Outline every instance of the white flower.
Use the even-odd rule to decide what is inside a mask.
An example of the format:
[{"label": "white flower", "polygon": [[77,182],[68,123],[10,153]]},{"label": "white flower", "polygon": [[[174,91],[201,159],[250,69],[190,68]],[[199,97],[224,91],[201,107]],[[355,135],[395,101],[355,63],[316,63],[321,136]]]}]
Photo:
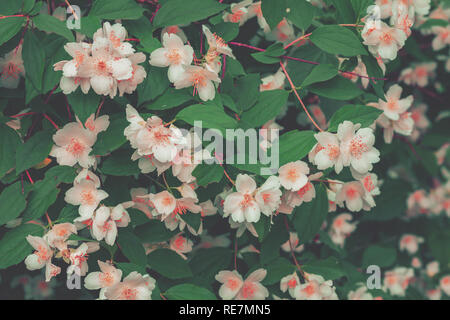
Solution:
[{"label": "white flower", "polygon": [[95,157],[89,155],[96,140],[96,136],[91,134],[88,130],[83,128],[78,122],[72,122],[67,124],[61,129],[58,130],[53,136],[53,140],[55,143],[49,155],[56,157],[58,164],[63,165],[73,166],[78,162],[84,169],[94,165],[95,161]]},{"label": "white flower", "polygon": [[420,237],[410,234],[406,234],[401,237],[399,245],[400,249],[400,250],[405,251],[405,250],[410,254],[414,254],[418,251],[419,245],[419,244],[424,242],[424,238]]},{"label": "white flower", "polygon": [[268,291],[260,282],[265,278],[267,271],[261,268],[252,272],[244,281],[242,277],[236,270],[232,271],[220,271],[215,277],[216,280],[222,283],[222,285],[219,290],[219,296],[224,300],[265,300],[269,295]]},{"label": "white flower", "polygon": [[404,44],[407,37],[405,33],[401,30],[393,27],[388,26],[385,22],[380,21],[380,28],[371,28],[366,32],[362,31],[362,36],[364,40],[363,44],[368,45],[370,52],[376,56],[379,55],[384,59],[390,60],[394,60],[397,56],[398,51]]},{"label": "white flower", "polygon": [[180,89],[192,86],[194,87],[194,93],[198,92],[200,99],[204,101],[213,100],[215,96],[215,87],[213,82],[220,83],[221,81],[217,74],[203,67],[191,65],[192,66],[183,66],[184,71],[177,79],[174,83],[176,89]]},{"label": "white flower", "polygon": [[340,149],[340,143],[337,135],[327,132],[321,132],[314,135],[314,136],[318,143],[313,149],[310,156],[310,162],[316,165],[319,170],[324,170],[334,166],[335,172],[339,174],[343,168],[343,158]]},{"label": "white flower", "polygon": [[154,66],[161,67],[169,67],[168,74],[169,81],[174,82],[177,80],[184,71],[182,66],[192,64],[194,51],[190,45],[185,45],[182,39],[175,34],[164,33],[162,43],[163,47],[155,50],[151,53],[149,63]]},{"label": "white flower", "polygon": [[299,160],[294,162],[290,162],[280,167],[278,171],[279,175],[279,179],[281,184],[284,188],[288,190],[297,191],[306,185],[308,181],[307,175],[310,171],[308,165],[304,162]]},{"label": "white flower", "polygon": [[22,58],[22,47],[20,44],[17,48],[7,54],[6,54],[4,58],[0,58],[0,87],[8,88],[10,89],[19,87],[20,76],[25,77],[25,71]]},{"label": "white flower", "polygon": [[245,221],[248,222],[255,222],[259,221],[261,211],[259,206],[254,197],[254,193],[256,189],[256,183],[250,176],[238,173],[236,181],[236,188],[237,192],[232,193],[227,196],[224,203],[224,208],[225,218],[230,214],[233,221],[241,223]]},{"label": "white flower", "polygon": [[359,173],[364,174],[373,169],[372,163],[376,163],[380,160],[379,156],[380,154],[378,150],[373,147],[375,141],[375,137],[371,128],[362,128],[361,130],[359,124],[354,125],[351,121],[345,121],[338,126],[337,134],[341,143],[340,144],[340,151],[342,155],[343,166],[350,166]]},{"label": "white flower", "polygon": [[335,288],[331,280],[326,281],[322,276],[318,275],[310,274],[306,274],[307,282],[299,285],[295,288],[294,293],[294,297],[298,300],[337,300],[338,298],[335,292]]}]

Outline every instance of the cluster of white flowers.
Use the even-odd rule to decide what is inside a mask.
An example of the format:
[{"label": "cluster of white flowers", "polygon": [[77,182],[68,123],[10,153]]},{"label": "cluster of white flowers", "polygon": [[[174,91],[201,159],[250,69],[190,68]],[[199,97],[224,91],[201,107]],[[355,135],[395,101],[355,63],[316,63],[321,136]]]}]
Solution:
[{"label": "cluster of white flowers", "polygon": [[54,71],[63,71],[63,75],[60,81],[60,87],[65,94],[70,94],[80,86],[83,93],[87,94],[91,86],[98,95],[108,95],[112,98],[116,96],[118,89],[120,97],[125,93],[132,93],[136,88],[146,77],[146,72],[144,68],[138,65],[147,59],[143,53],[134,53],[135,51],[130,43],[126,42],[127,32],[123,26],[119,23],[112,25],[108,22],[105,22],[102,28],[96,31],[93,36],[93,43],[82,42],[68,43],[64,47],[67,52],[73,59],[61,61],[54,65]]},{"label": "cluster of white flowers", "polygon": [[410,268],[402,267],[397,267],[392,270],[385,272],[384,279],[383,290],[389,293],[394,296],[405,296],[406,291],[409,286],[411,281],[414,277],[414,270]]},{"label": "cluster of white flowers", "polygon": [[304,273],[305,279],[305,283],[301,283],[298,276],[296,272],[292,274],[286,276],[281,279],[280,286],[280,290],[285,293],[287,290],[291,297],[297,300],[336,300],[339,298],[335,292],[336,288],[333,286],[333,282],[330,280],[325,280],[322,276],[314,274]]},{"label": "cluster of white flowers", "polygon": [[143,276],[143,275],[135,271],[134,271],[129,274],[121,281],[122,275],[122,270],[116,268],[108,262],[97,261],[101,271],[91,273],[86,276],[84,284],[87,290],[96,290],[100,289],[99,296],[100,300],[108,299],[109,300],[151,300],[152,292],[156,284],[156,280],[147,274]]},{"label": "cluster of white flowers", "polygon": [[275,29],[271,30],[266,20],[263,15],[261,7],[261,1],[244,0],[238,3],[231,4],[231,12],[225,12],[222,19],[226,22],[237,23],[240,27],[250,19],[256,17],[260,27],[264,32],[267,39],[271,41],[277,41],[287,43],[295,39],[295,31],[291,22],[285,17],[279,22]]},{"label": "cluster of white flowers", "polygon": [[168,78],[174,85],[176,89],[180,89],[193,86],[194,88],[194,94],[198,92],[200,99],[204,101],[211,100],[215,98],[216,85],[222,81],[218,75],[222,64],[220,58],[221,54],[234,58],[232,51],[222,38],[213,33],[203,24],[203,31],[207,39],[209,46],[208,51],[204,57],[203,64],[194,58],[194,51],[190,45],[184,45],[185,41],[175,33],[169,33],[167,32],[162,35],[162,43],[163,47],[155,50],[151,53],[149,61],[151,65],[159,67],[168,67]]},{"label": "cluster of white flowers", "polygon": [[235,270],[231,271],[220,271],[214,278],[222,284],[219,290],[219,296],[224,300],[264,300],[269,296],[269,292],[260,282],[266,277],[267,271],[264,269],[257,269],[248,275],[248,277],[244,280],[242,276]]},{"label": "cluster of white flowers", "polygon": [[[375,56],[380,57],[385,60],[393,60],[397,57],[397,53],[404,45],[406,40],[411,34],[411,28],[416,20],[415,15],[427,15],[430,9],[430,0],[391,0],[393,1],[376,0],[376,6],[369,7],[372,12],[364,18],[365,24],[364,28],[361,34],[364,40],[363,43],[369,47],[369,51]],[[380,19],[390,18],[389,25]]]},{"label": "cluster of white flowers", "polygon": [[76,249],[68,247],[72,245],[77,245],[78,241],[68,240],[72,234],[77,234],[77,229],[75,225],[70,223],[53,224],[50,230],[42,237],[28,235],[26,239],[35,250],[34,253],[30,254],[25,260],[25,264],[28,270],[37,270],[46,267],[45,274],[46,282],[50,281],[52,277],[56,276],[61,273],[61,268],[52,263],[52,257],[61,258],[70,265],[67,269],[67,274],[69,275],[75,272],[79,275],[83,276],[88,272],[87,255],[100,249],[98,242],[89,242],[83,243]]}]

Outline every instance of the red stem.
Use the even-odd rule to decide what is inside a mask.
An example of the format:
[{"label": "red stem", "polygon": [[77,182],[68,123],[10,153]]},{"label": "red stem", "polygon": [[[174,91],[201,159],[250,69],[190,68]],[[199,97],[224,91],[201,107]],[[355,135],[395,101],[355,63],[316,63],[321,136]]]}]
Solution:
[{"label": "red stem", "polygon": [[303,108],[309,118],[316,128],[321,132],[323,131],[318,125],[313,118],[312,118],[303,102],[298,93],[290,77],[285,68],[283,63],[280,60],[280,63],[281,67],[287,78],[296,96]]},{"label": "red stem", "polygon": [[[319,65],[320,63],[313,61],[303,59],[284,55],[283,55],[279,57],[281,58],[302,62],[315,65]],[[267,50],[259,48],[253,46],[241,43],[235,42],[228,42],[228,44],[244,47],[255,50],[256,51],[263,52]],[[340,70],[339,72],[349,74],[363,78],[365,78],[373,80],[387,80],[387,78],[383,78],[371,77],[358,74],[353,72],[343,71]]]}]

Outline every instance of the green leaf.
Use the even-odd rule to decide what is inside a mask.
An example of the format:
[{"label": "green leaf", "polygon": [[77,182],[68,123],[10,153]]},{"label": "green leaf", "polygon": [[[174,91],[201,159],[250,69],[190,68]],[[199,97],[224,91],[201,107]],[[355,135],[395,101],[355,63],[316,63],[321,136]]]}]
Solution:
[{"label": "green leaf", "polygon": [[119,148],[127,142],[126,138],[123,133],[125,128],[129,124],[126,119],[122,115],[112,118],[106,131],[100,132],[97,137],[97,140],[92,150],[91,154],[95,155],[99,155],[103,156]]},{"label": "green leaf", "polygon": [[40,14],[36,16],[31,19],[37,28],[42,31],[55,33],[65,38],[70,42],[74,42],[74,37],[70,29],[67,28],[66,23],[50,15],[46,14]]},{"label": "green leaf", "polygon": [[121,152],[119,153],[115,153],[111,156],[106,158],[103,162],[100,170],[103,174],[115,176],[128,176],[133,175],[141,173],[140,172],[137,161],[131,161],[131,155],[126,152]]},{"label": "green leaf", "polygon": [[180,279],[192,277],[192,273],[190,268],[187,262],[176,253],[174,251],[167,249],[158,249],[148,254],[148,263],[151,269],[170,279]]},{"label": "green leaf", "polygon": [[198,165],[197,165],[192,174],[196,179],[196,183],[200,186],[205,186],[210,183],[219,182],[222,178],[224,173],[223,169],[220,165],[216,164],[212,164],[210,165],[203,163]]},{"label": "green leaf", "polygon": [[371,245],[364,251],[362,259],[362,268],[366,268],[371,265],[377,265],[381,267],[388,267],[392,266],[395,262],[397,257],[397,252],[395,248],[384,247],[377,245]]},{"label": "green leaf", "polygon": [[230,41],[237,37],[239,33],[239,24],[230,22],[220,22],[212,27],[212,32],[215,33],[225,41]]},{"label": "green leaf", "polygon": [[281,108],[285,106],[288,100],[289,92],[284,90],[270,90],[261,92],[257,103],[250,109],[242,114],[241,119],[239,122],[239,126],[245,128],[254,128],[262,126],[270,120],[274,118],[281,112]]},{"label": "green leaf", "polygon": [[295,214],[293,220],[293,222],[299,238],[299,244],[303,244],[308,242],[314,238],[314,237],[319,231],[328,213],[328,198],[326,189],[323,184],[315,185],[316,193],[316,197],[311,202],[305,203],[295,208]]},{"label": "green leaf", "polygon": [[308,90],[320,96],[323,96],[327,98],[338,100],[350,100],[355,98],[363,94],[363,91],[356,86],[353,82],[348,79],[344,78],[340,76],[337,76],[332,79],[322,82],[316,83],[308,87]]},{"label": "green leaf", "polygon": [[[332,55],[321,50],[318,47],[311,43],[306,43],[298,48],[293,52],[291,56],[295,58],[304,59],[316,62],[320,64],[329,64],[334,66],[338,69],[339,63],[335,55]],[[287,70],[293,82],[296,86],[300,86],[301,84],[311,72],[315,65],[313,64],[297,62],[293,62],[287,64]]]},{"label": "green leaf", "polygon": [[338,54],[346,56],[367,55],[366,49],[362,46],[361,42],[358,38],[353,32],[346,28],[341,26],[335,25],[324,25],[314,30],[309,38],[313,43],[321,49],[329,53],[334,54]]},{"label": "green leaf", "polygon": [[92,38],[94,33],[100,28],[102,27],[101,20],[101,19],[95,16],[89,15],[90,16],[85,16],[81,17],[80,21],[81,29],[77,31],[90,38]]},{"label": "green leaf", "polygon": [[311,150],[317,142],[314,137],[315,132],[306,130],[302,131],[296,130],[292,130],[280,136],[279,145],[280,162],[280,166],[281,166],[287,163],[299,160],[306,156]]},{"label": "green leaf", "polygon": [[230,95],[233,99],[241,112],[250,109],[255,103],[257,101],[260,94],[259,89],[261,82],[259,74],[249,74],[236,80],[235,85]]},{"label": "green leaf", "polygon": [[429,29],[435,26],[446,27],[449,23],[448,21],[440,19],[427,19],[424,23],[419,26],[419,29],[423,30],[428,29]]},{"label": "green leaf", "polygon": [[428,172],[431,176],[437,176],[439,172],[439,166],[437,162],[437,158],[434,152],[420,147],[416,147],[415,150],[420,159],[420,161],[423,166]]},{"label": "green leaf", "polygon": [[338,71],[336,67],[332,65],[328,64],[320,64],[316,66],[315,66],[313,70],[311,72],[302,83],[302,87],[305,87],[314,83],[325,81],[330,79],[334,77],[338,74]]},{"label": "green leaf", "polygon": [[346,24],[350,24],[355,22],[355,15],[351,2],[351,0],[332,0],[332,2],[337,11],[337,22],[340,23]]},{"label": "green leaf", "polygon": [[145,267],[132,263],[116,262],[117,268],[118,268],[123,271],[122,278],[124,278],[130,274],[132,272],[136,271],[141,274],[144,275],[147,273]]},{"label": "green leaf", "polygon": [[272,64],[281,62],[279,57],[285,53],[285,51],[283,48],[283,44],[281,43],[275,43],[268,47],[265,51],[261,52],[253,53],[250,55],[258,61],[265,64]]},{"label": "green leaf", "polygon": [[439,232],[435,232],[436,228],[427,236],[427,243],[430,248],[432,254],[435,259],[438,260],[441,266],[448,266],[450,263],[450,252],[448,249],[448,244],[450,240],[450,232],[447,230],[440,230]]},{"label": "green leaf", "polygon": [[28,243],[26,239],[28,235],[38,236],[42,236],[43,232],[43,228],[39,226],[31,224],[25,224],[11,230],[6,233],[0,241],[0,257],[2,257],[0,260],[0,269],[4,269],[22,262],[28,254],[32,252],[33,248]]},{"label": "green leaf", "polygon": [[270,28],[275,29],[281,20],[285,17],[286,13],[286,0],[262,0],[261,7],[262,13]]},{"label": "green leaf", "polygon": [[372,0],[350,0],[356,18],[355,22],[360,20],[363,17],[367,15],[367,9],[369,5],[373,4]]},{"label": "green leaf", "polygon": [[390,220],[398,216],[403,215],[406,210],[406,202],[408,194],[412,191],[410,185],[404,183],[404,181],[391,179],[386,179],[380,188],[380,195],[376,199],[376,207],[372,208],[370,212],[364,213],[363,220],[374,220],[383,221]]},{"label": "green leaf", "polygon": [[381,69],[377,61],[373,56],[369,55],[370,56],[363,56],[361,57],[363,62],[366,67],[367,73],[369,77],[377,78],[375,79],[371,79],[369,82],[378,97],[379,98],[385,101],[386,101],[385,95],[383,87],[384,85],[384,80],[382,80],[384,77],[383,71]]},{"label": "green leaf", "polygon": [[65,183],[72,184],[77,174],[76,169],[75,167],[66,166],[62,165],[57,165],[47,170],[45,174],[45,179],[46,181],[51,180],[53,180],[58,184],[62,182]]},{"label": "green leaf", "polygon": [[202,121],[202,126],[205,128],[213,128],[221,130],[227,129],[231,129],[236,128],[237,124],[236,120],[235,120],[226,114],[223,109],[216,106],[211,103],[207,103],[203,104],[196,104],[185,108],[179,112],[176,116],[176,120],[182,120],[193,126],[195,121]]},{"label": "green leaf", "polygon": [[182,284],[174,286],[170,288],[166,291],[165,296],[170,300],[217,300],[216,296],[212,292],[205,288],[200,287],[196,285],[185,283],[187,284]]},{"label": "green leaf", "polygon": [[52,130],[44,130],[38,132],[31,137],[28,141],[18,146],[16,154],[16,173],[18,174],[36,165],[44,160],[49,154],[53,145],[52,134]]},{"label": "green leaf", "polygon": [[[141,84],[137,87],[138,97],[138,105],[140,105],[147,101],[152,100],[159,96],[166,90],[169,85],[169,81],[167,75],[167,70],[164,68],[153,67],[153,66],[149,68],[147,76]],[[147,107],[148,109],[152,110],[152,104],[148,104]],[[167,102],[161,102],[161,105],[167,104]],[[189,100],[192,98],[190,95]]]},{"label": "green leaf", "polygon": [[21,144],[21,140],[15,130],[6,125],[2,123],[0,126],[0,178],[4,176],[9,170],[15,167],[15,155],[17,147]]},{"label": "green leaf", "polygon": [[314,17],[315,10],[314,6],[305,0],[287,0],[287,6],[290,10],[288,14],[287,13],[287,18],[295,25],[302,30],[306,30],[310,26],[312,21]]},{"label": "green leaf", "polygon": [[335,280],[345,275],[345,273],[340,264],[338,260],[334,257],[328,257],[327,259],[310,261],[304,264],[302,267],[303,270],[308,273],[317,274],[323,276],[327,280]]},{"label": "green leaf", "polygon": [[224,10],[227,6],[214,0],[192,0],[188,1],[182,0],[172,0],[164,2],[158,11],[153,21],[155,27],[164,27],[172,25],[184,25],[207,18]]},{"label": "green leaf", "polygon": [[333,115],[330,120],[328,131],[332,132],[336,132],[340,124],[347,120],[355,124],[359,123],[363,127],[368,127],[373,124],[376,119],[381,115],[382,111],[376,108],[368,106],[360,105],[345,105],[337,110]]},{"label": "green leaf", "polygon": [[25,21],[25,17],[10,17],[6,19],[0,19],[0,31],[1,29],[0,38],[0,45],[1,45],[9,40],[15,36],[21,29]]},{"label": "green leaf", "polygon": [[135,228],[135,233],[138,238],[144,243],[156,243],[163,242],[167,241],[178,233],[175,231],[171,231],[166,228],[164,223],[156,220],[151,220],[146,223]]},{"label": "green leaf", "polygon": [[150,110],[164,110],[180,106],[185,103],[194,100],[193,96],[185,90],[177,90],[173,88],[169,88],[166,92],[153,102],[145,105],[146,108]]},{"label": "green leaf", "polygon": [[118,236],[117,241],[123,254],[127,257],[130,262],[145,267],[147,263],[147,258],[144,247],[142,245],[139,238],[130,230],[124,229],[119,232]]},{"label": "green leaf", "polygon": [[260,261],[263,265],[267,264],[271,264],[273,260],[279,257],[280,246],[288,240],[288,233],[285,227],[284,222],[280,219],[276,219],[274,223],[270,232],[265,238],[261,245],[260,253]]},{"label": "green leaf", "polygon": [[143,16],[144,8],[140,7],[134,0],[122,0],[118,1],[104,0],[96,0],[93,5],[89,13],[89,15],[95,16],[102,19],[125,19],[123,20],[132,19],[138,19]]},{"label": "green leaf", "polygon": [[25,35],[23,43],[22,55],[26,72],[26,78],[29,79],[34,88],[37,92],[41,92],[42,88],[43,80],[43,76],[45,64],[45,52],[42,46],[40,41],[33,31],[28,30]]},{"label": "green leaf", "polygon": [[23,210],[25,209],[26,205],[25,195],[22,192],[21,182],[19,181],[14,184],[4,188],[0,195],[0,226],[18,217]]},{"label": "green leaf", "polygon": [[73,205],[67,204],[61,211],[57,219],[58,221],[58,223],[62,223],[66,222],[73,223],[74,219],[78,217],[79,215],[78,211],[78,207]]},{"label": "green leaf", "polygon": [[196,278],[201,278],[207,281],[213,281],[214,277],[219,271],[228,269],[232,260],[233,253],[230,249],[218,247],[213,247],[215,248],[200,249],[194,255],[189,263],[191,269]]},{"label": "green leaf", "polygon": [[84,94],[80,89],[72,93],[67,96],[68,101],[74,112],[78,117],[83,124],[89,116],[95,113],[99,105],[101,97],[91,90],[88,94]]},{"label": "green leaf", "polygon": [[47,211],[50,206],[55,203],[56,199],[60,190],[56,186],[56,181],[48,180],[41,180],[34,183],[33,188],[28,200],[28,204],[26,209],[23,215],[23,219],[26,221],[37,219],[43,216]]},{"label": "green leaf", "polygon": [[285,258],[279,257],[273,261],[265,267],[267,271],[267,275],[262,282],[263,285],[272,285],[280,282],[282,278],[288,275],[293,273],[297,268]]}]

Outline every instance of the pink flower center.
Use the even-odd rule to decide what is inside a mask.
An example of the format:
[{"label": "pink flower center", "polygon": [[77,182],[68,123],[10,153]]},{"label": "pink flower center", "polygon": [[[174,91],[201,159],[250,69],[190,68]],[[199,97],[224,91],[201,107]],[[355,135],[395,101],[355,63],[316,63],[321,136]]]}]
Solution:
[{"label": "pink flower center", "polygon": [[339,157],[340,153],[340,150],[338,146],[336,145],[329,144],[327,145],[328,157],[332,160],[333,160]]},{"label": "pink flower center", "polygon": [[245,283],[242,289],[242,296],[247,299],[253,298],[256,291],[256,286],[254,283],[248,282],[250,283]]},{"label": "pink flower center", "polygon": [[92,192],[92,191],[88,190],[90,191],[84,191],[81,193],[81,197],[83,204],[89,205],[93,205],[95,202],[95,197]]},{"label": "pink flower center", "polygon": [[294,168],[290,169],[289,169],[287,173],[287,177],[285,177],[289,180],[294,182],[295,181],[298,179],[299,175],[296,169]]},{"label": "pink flower center", "polygon": [[364,153],[368,151],[368,148],[366,144],[362,142],[362,141],[361,137],[357,136],[353,138],[350,143],[350,152],[352,156],[358,159],[360,159]]},{"label": "pink flower center", "polygon": [[380,40],[386,44],[389,45],[393,40],[393,39],[392,35],[388,32],[382,32],[384,33],[380,36]]},{"label": "pink flower center", "polygon": [[297,282],[295,278],[293,278],[289,280],[287,284],[289,288],[295,288],[297,284]]},{"label": "pink flower center", "polygon": [[108,273],[102,273],[99,275],[99,279],[103,286],[106,287],[113,285],[114,279],[111,273],[107,272]]},{"label": "pink flower center", "polygon": [[48,249],[42,246],[39,246],[37,251],[35,251],[34,255],[38,256],[38,260],[41,264],[43,261],[47,261],[50,257],[50,253]]},{"label": "pink flower center", "polygon": [[230,21],[234,23],[235,23],[239,22],[245,13],[241,10],[240,10],[233,12],[234,13],[228,15]]},{"label": "pink flower center", "polygon": [[185,243],[185,239],[181,236],[178,236],[174,242],[175,247],[179,250],[181,250],[183,247]]},{"label": "pink flower center", "polygon": [[137,296],[137,289],[126,287],[128,288],[124,288],[122,292],[122,297],[126,300],[136,300]]},{"label": "pink flower center", "polygon": [[244,198],[241,203],[241,207],[245,208],[251,205],[253,201],[253,196],[252,198],[251,194],[246,194],[245,193]]},{"label": "pink flower center", "polygon": [[11,62],[9,62],[9,63],[5,65],[1,73],[3,78],[7,79],[5,78],[11,77],[17,79],[21,70],[17,65]]},{"label": "pink flower center", "polygon": [[346,194],[349,199],[354,199],[358,194],[357,190],[355,188],[351,187],[350,187],[346,190]]},{"label": "pink flower center", "polygon": [[227,280],[227,285],[226,285],[229,289],[234,290],[236,290],[238,288],[239,284],[239,282],[235,279],[232,278]]},{"label": "pink flower center", "polygon": [[182,57],[181,56],[178,49],[170,49],[166,54],[167,59],[172,63],[170,64],[180,64],[181,62]]},{"label": "pink flower center", "polygon": [[373,183],[370,175],[366,176],[363,180],[363,184],[366,190],[369,192],[373,191],[375,187]]},{"label": "pink flower center", "polygon": [[307,285],[303,291],[309,296],[313,295],[315,292],[315,288],[313,284],[312,283],[308,285],[308,287]]},{"label": "pink flower center", "polygon": [[72,138],[70,143],[69,144],[66,148],[66,151],[70,153],[74,156],[78,156],[82,154],[85,149],[85,147],[78,139],[74,138]]}]

